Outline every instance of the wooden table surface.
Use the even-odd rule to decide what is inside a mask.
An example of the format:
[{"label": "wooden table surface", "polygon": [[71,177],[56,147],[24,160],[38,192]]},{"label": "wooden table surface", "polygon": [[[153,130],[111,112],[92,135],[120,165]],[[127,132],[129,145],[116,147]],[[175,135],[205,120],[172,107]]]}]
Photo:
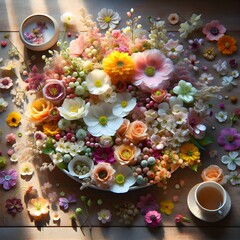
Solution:
[{"label": "wooden table surface", "polygon": [[[126,226],[118,222],[117,218],[113,219],[112,223],[106,226],[102,225],[97,221],[96,213],[99,209],[98,205],[93,206],[90,216],[90,221],[92,225],[92,238],[100,240],[105,239],[112,239],[116,240],[125,238],[130,239],[224,239],[238,239],[240,231],[240,188],[232,186],[228,183],[225,187],[232,200],[231,210],[227,217],[216,223],[207,223],[198,219],[191,214],[187,206],[187,194],[194,185],[202,181],[200,175],[202,169],[212,164],[216,164],[222,167],[225,173],[229,173],[225,165],[220,162],[220,158],[225,152],[216,143],[211,145],[208,150],[218,150],[218,158],[212,161],[207,154],[202,157],[202,165],[197,173],[187,169],[176,172],[170,180],[168,189],[165,191],[155,186],[123,194],[115,194],[93,189],[79,190],[79,184],[68,177],[57,168],[52,173],[36,171],[29,181],[19,179],[17,196],[23,197],[23,189],[30,185],[34,185],[40,190],[41,186],[48,181],[53,184],[53,189],[59,192],[75,192],[79,199],[82,194],[95,200],[100,198],[104,200],[104,205],[113,207],[113,203],[128,200],[136,203],[141,195],[152,194],[159,200],[170,198],[175,195],[179,195],[179,202],[175,204],[174,214],[167,216],[163,215],[163,223],[161,227],[152,230],[146,227],[143,217],[139,215],[135,222],[130,226]],[[36,58],[35,63],[41,65],[41,53],[36,53],[23,47],[18,34],[19,27],[24,18],[33,13],[46,13],[54,17],[58,22],[63,31],[63,27],[59,17],[66,12],[71,12],[77,17],[79,13],[79,8],[85,7],[95,20],[98,11],[104,7],[111,8],[120,14],[123,23],[127,20],[125,16],[127,11],[133,7],[138,14],[142,16],[142,26],[147,26],[146,19],[149,15],[166,20],[168,15],[173,12],[177,12],[187,19],[194,13],[201,14],[204,24],[215,19],[219,20],[226,26],[228,33],[235,37],[240,44],[240,5],[238,0],[221,1],[217,0],[201,1],[179,0],[128,0],[69,0],[65,1],[61,0],[0,0],[0,40],[3,40],[4,33],[9,33],[12,41],[24,55],[25,59],[30,59],[34,54]],[[61,211],[61,223],[55,224],[51,219],[43,225],[37,225],[30,219],[26,210],[14,217],[7,214],[4,206],[6,199],[13,196],[14,190],[7,192],[0,188],[0,240],[5,239],[33,240],[44,239],[50,240],[55,239],[90,239],[90,232],[88,226],[83,228],[85,236],[81,232],[80,228],[73,225],[70,219],[70,215],[75,208],[71,206],[68,212]],[[190,218],[191,222],[182,227],[177,227],[174,221],[174,217],[178,212]],[[215,126],[217,130],[210,130],[213,137],[217,137],[220,129],[228,126],[213,120],[209,126]],[[0,49],[0,58],[7,59],[9,46]],[[181,178],[186,184],[182,190],[174,187]],[[69,29],[74,32],[82,31],[80,23]],[[11,107],[5,112],[0,114],[1,124],[5,122],[5,118]],[[6,143],[0,139],[0,150],[6,153]],[[238,86],[231,91],[231,95],[239,96],[239,78]],[[176,32],[177,28],[167,23],[168,30]],[[7,94],[0,92],[0,97],[11,99]],[[7,134],[10,130],[2,126],[3,133]],[[239,51],[232,56],[239,60]],[[222,96],[229,95],[229,92],[221,92]],[[217,106],[218,98],[211,102]],[[0,72],[0,76],[7,76],[5,72]],[[230,101],[224,100],[226,105]],[[236,128],[240,129],[239,123]],[[229,105],[228,109],[234,107]]]}]

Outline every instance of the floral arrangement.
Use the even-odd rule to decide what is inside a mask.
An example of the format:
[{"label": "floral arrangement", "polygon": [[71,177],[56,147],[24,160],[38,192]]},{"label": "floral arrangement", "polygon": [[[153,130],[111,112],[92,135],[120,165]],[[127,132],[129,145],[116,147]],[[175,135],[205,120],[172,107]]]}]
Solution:
[{"label": "floral arrangement", "polygon": [[[144,29],[140,23],[141,17],[135,15],[134,8],[127,12],[128,20],[123,28],[116,29],[121,19],[118,13],[110,9],[103,9],[98,13],[97,22],[92,21],[89,15],[81,9],[82,23],[88,32],[77,34],[74,39],[71,32],[66,33],[70,41],[65,41],[64,36],[57,44],[59,50],[49,50],[49,56],[42,55],[45,65],[41,71],[34,65],[30,71],[28,63],[24,62],[6,61],[1,70],[12,71],[15,67],[18,80],[24,76],[24,90],[8,76],[0,78],[0,91],[7,91],[12,88],[13,103],[21,109],[20,113],[13,111],[7,113],[6,122],[10,128],[18,128],[23,117],[29,121],[22,141],[23,133],[8,133],[5,137],[6,143],[11,147],[7,153],[12,163],[20,162],[19,172],[24,179],[32,175],[34,171],[33,161],[42,159],[42,154],[50,156],[51,161],[41,163],[40,171],[47,169],[53,170],[56,165],[69,176],[82,183],[81,188],[89,186],[118,193],[123,193],[138,188],[155,184],[166,189],[168,180],[174,172],[186,167],[196,171],[201,164],[201,153],[212,140],[208,133],[208,119],[214,118],[220,123],[229,122],[230,126],[220,131],[217,142],[229,154],[222,156],[221,161],[231,172],[225,177],[222,169],[216,165],[211,165],[203,170],[201,176],[204,182],[211,180],[222,184],[228,181],[233,185],[240,185],[240,176],[236,169],[240,164],[239,152],[240,146],[240,133],[238,129],[240,114],[239,107],[229,114],[221,101],[218,112],[212,112],[211,99],[216,96],[220,101],[222,88],[230,92],[236,86],[239,75],[237,60],[231,56],[237,52],[236,38],[226,34],[227,29],[219,21],[214,20],[204,25],[200,15],[193,14],[189,20],[181,23],[177,35],[167,32],[165,21],[148,17],[149,29]],[[128,202],[115,206],[116,214],[123,223],[130,224],[140,211],[147,226],[157,227],[162,223],[163,213],[170,216],[179,197],[174,196],[172,200],[162,200],[159,205],[154,197],[148,194],[141,197],[136,205]],[[75,195],[61,193],[58,199],[56,192],[49,192],[51,184],[47,183],[41,188],[44,197],[40,196],[32,185],[25,192],[26,205],[30,216],[37,221],[49,213],[50,203],[58,201],[60,209],[68,210],[70,204],[78,202]],[[17,185],[18,174],[15,168],[0,171],[0,185],[7,191]],[[9,214],[14,215],[24,209],[21,199],[14,197],[6,201],[6,207]],[[97,214],[98,220],[105,224],[111,221],[112,213],[103,207]],[[75,24],[74,17],[71,13],[65,13],[60,17],[67,30],[70,25]],[[87,213],[93,203],[91,199],[81,195],[81,200]],[[177,25],[182,17],[175,13],[168,16],[169,24]],[[228,62],[221,59],[213,63],[211,68],[207,67],[208,61],[214,61],[217,54],[230,58]],[[7,110],[9,103],[1,96],[0,101],[0,113]],[[0,151],[0,170],[7,166],[6,157]],[[191,221],[178,213],[175,219],[176,224]],[[214,77],[217,73],[222,81],[221,87],[214,85]],[[20,54],[15,47],[9,50],[9,57],[14,57]],[[53,221],[58,221],[60,217],[59,212],[53,212],[52,217]],[[238,102],[237,96],[231,96],[229,100],[234,105]],[[72,218],[76,218],[83,210],[79,207]],[[218,154],[212,150],[209,154],[213,158]],[[7,41],[1,41],[2,48],[6,47]],[[182,188],[185,184],[181,182],[175,188]],[[26,107],[27,94],[31,99]],[[197,32],[201,37],[191,38]],[[197,57],[202,54],[201,62]],[[97,205],[103,204],[98,200]]]},{"label": "floral arrangement", "polygon": [[[211,115],[209,100],[220,91],[221,87],[211,85],[212,76],[205,68],[198,80],[194,77],[194,73],[199,70],[198,61],[195,54],[203,43],[203,39],[197,38],[189,41],[187,48],[175,37],[167,34],[164,21],[154,19],[149,16],[150,31],[145,30],[139,23],[140,16],[134,17],[134,10],[129,11],[127,25],[121,29],[115,29],[120,19],[119,14],[111,10],[104,9],[99,12],[97,20],[101,29],[109,29],[103,34],[92,21],[89,30],[85,33],[80,33],[78,37],[70,42],[59,42],[60,51],[49,51],[50,57],[43,56],[45,65],[43,73],[39,73],[35,65],[25,82],[27,83],[27,90],[36,93],[36,98],[28,105],[26,115],[30,122],[35,123],[34,136],[35,150],[40,153],[48,154],[52,161],[51,168],[57,165],[69,175],[80,181],[84,187],[89,185],[119,193],[128,191],[131,186],[142,186],[154,184],[166,188],[167,181],[178,168],[189,167],[196,171],[200,163],[200,149],[212,141],[206,133],[207,118]],[[231,54],[237,50],[235,39],[225,34],[226,28],[217,21],[213,21],[205,26],[202,31],[208,41],[217,41],[217,48],[224,54]],[[193,31],[199,28],[202,23],[199,15],[194,14],[189,21],[180,25],[180,37],[185,38]],[[209,49],[202,54],[208,60],[212,60],[214,53],[213,49]],[[218,63],[215,67],[218,72],[222,67],[222,63]],[[217,118],[224,118],[220,112]]]}]

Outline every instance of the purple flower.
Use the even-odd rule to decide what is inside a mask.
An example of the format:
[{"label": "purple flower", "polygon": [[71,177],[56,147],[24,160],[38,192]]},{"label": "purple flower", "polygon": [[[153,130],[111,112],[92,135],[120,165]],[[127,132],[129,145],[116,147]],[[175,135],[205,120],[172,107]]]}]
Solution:
[{"label": "purple flower", "polygon": [[192,40],[191,38],[188,42],[189,42],[189,49],[194,50],[192,51],[197,51],[201,46],[203,43],[203,39],[199,38],[201,39],[196,38]]},{"label": "purple flower", "polygon": [[17,177],[17,173],[14,169],[10,169],[8,172],[4,170],[0,172],[0,184],[2,184],[4,189],[7,190],[8,190],[12,187],[16,185]]},{"label": "purple flower", "polygon": [[97,148],[93,153],[93,158],[94,162],[98,163],[101,162],[106,162],[112,164],[116,162],[115,157],[114,159],[114,154],[112,150],[112,148]]},{"label": "purple flower", "polygon": [[221,130],[219,138],[218,136],[218,141],[219,145],[223,146],[225,151],[234,151],[239,149],[240,147],[240,132],[238,132],[236,128],[226,128],[222,130]]},{"label": "purple flower", "polygon": [[5,207],[7,208],[7,212],[12,215],[14,216],[17,212],[22,212],[23,210],[23,205],[21,201],[21,199],[18,199],[14,197],[15,198],[9,199],[6,200],[6,204]]},{"label": "purple flower", "polygon": [[137,204],[137,206],[140,210],[141,214],[145,215],[148,211],[152,210],[153,211],[158,209],[159,207],[156,200],[151,194],[147,194],[146,196],[140,196],[140,200]]},{"label": "purple flower", "polygon": [[146,223],[149,227],[158,227],[160,224],[162,220],[161,215],[158,211],[154,210],[152,211],[148,211],[146,214],[144,219]]},{"label": "purple flower", "polygon": [[77,200],[75,194],[70,194],[66,197],[68,198],[62,197],[60,197],[59,200],[59,205],[61,208],[62,206],[64,210],[67,210],[69,208],[69,204],[71,203],[75,203]]}]

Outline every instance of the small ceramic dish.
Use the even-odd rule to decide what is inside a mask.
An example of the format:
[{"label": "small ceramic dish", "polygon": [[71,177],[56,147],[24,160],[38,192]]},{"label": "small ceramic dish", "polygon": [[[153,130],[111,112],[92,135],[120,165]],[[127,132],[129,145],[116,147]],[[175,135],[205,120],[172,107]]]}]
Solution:
[{"label": "small ceramic dish", "polygon": [[46,14],[37,13],[29,16],[23,21],[20,27],[19,31],[20,37],[24,45],[29,49],[35,51],[42,51],[46,50],[50,48],[57,42],[59,35],[59,27],[57,21],[52,17]]}]

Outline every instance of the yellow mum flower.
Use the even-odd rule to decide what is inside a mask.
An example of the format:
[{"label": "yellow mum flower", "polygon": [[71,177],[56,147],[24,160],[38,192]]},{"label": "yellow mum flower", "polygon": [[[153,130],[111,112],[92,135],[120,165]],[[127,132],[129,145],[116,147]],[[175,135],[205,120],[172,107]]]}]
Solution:
[{"label": "yellow mum flower", "polygon": [[43,133],[48,136],[54,136],[62,131],[61,130],[61,129],[58,128],[58,122],[56,121],[51,121],[49,122],[44,124],[43,127]]},{"label": "yellow mum flower", "polygon": [[9,127],[18,127],[20,123],[21,119],[21,115],[19,113],[15,112],[10,112],[12,113],[9,113],[6,119],[6,121]]},{"label": "yellow mum flower", "polygon": [[120,81],[121,82],[130,82],[133,74],[134,72],[134,63],[132,59],[128,54],[123,52],[113,51],[113,52],[109,54],[106,58],[103,59],[103,68],[106,73],[110,76],[112,84],[116,84]]},{"label": "yellow mum flower", "polygon": [[161,201],[160,204],[160,211],[168,215],[170,215],[172,212],[174,208],[174,204],[172,200],[163,200],[165,201]]},{"label": "yellow mum flower", "polygon": [[200,158],[200,154],[199,150],[194,144],[190,143],[186,143],[182,144],[182,145],[180,149],[180,158],[185,161],[189,162],[189,164],[193,164],[194,162],[199,160]]}]

